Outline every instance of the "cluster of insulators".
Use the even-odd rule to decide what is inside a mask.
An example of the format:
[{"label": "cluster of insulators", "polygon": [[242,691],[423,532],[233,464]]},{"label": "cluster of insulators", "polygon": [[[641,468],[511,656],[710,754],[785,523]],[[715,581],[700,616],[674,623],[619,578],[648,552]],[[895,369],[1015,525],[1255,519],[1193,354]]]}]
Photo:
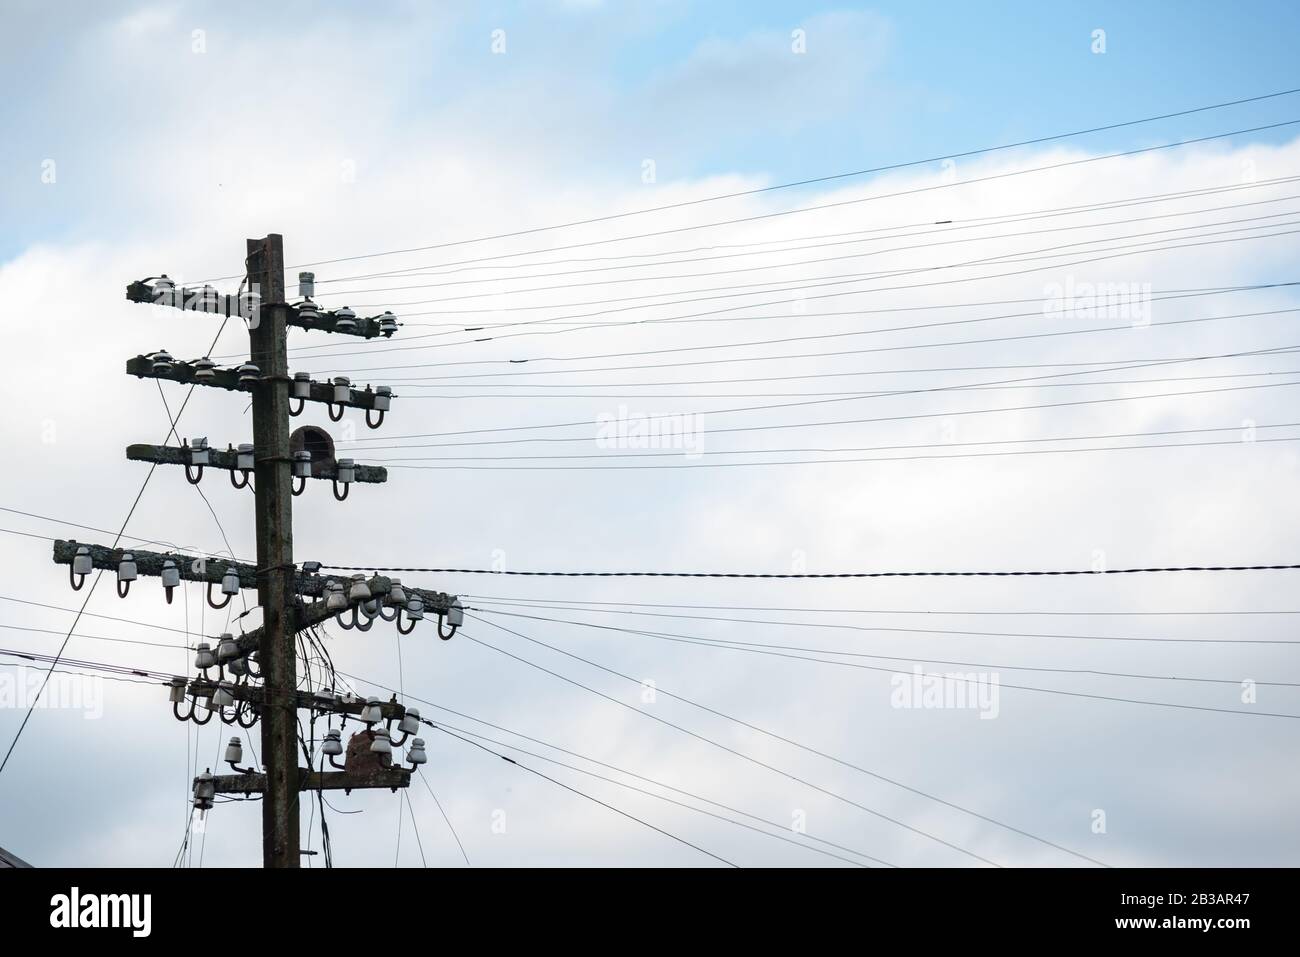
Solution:
[{"label": "cluster of insulators", "polygon": [[[378,698],[369,697],[361,708],[360,720],[367,725],[371,740],[368,750],[391,761],[394,747],[406,747],[405,759],[412,773],[428,761],[425,740],[420,737],[411,737],[420,731],[421,719],[417,708],[405,708],[394,733],[391,719],[387,719],[387,727],[375,727],[385,720]],[[194,807],[202,812],[211,809],[215,798],[215,780],[209,768],[196,778],[194,786]],[[331,767],[346,771],[346,765],[338,760],[344,751],[341,729],[330,729],[325,732],[319,752],[328,759]],[[224,750],[223,761],[239,774],[255,774],[255,768],[241,767],[243,756],[242,739],[233,735]],[[341,707],[346,703],[339,699],[331,698],[331,706]]]},{"label": "cluster of insulators", "polygon": [[[190,440],[183,440],[185,455],[185,472],[187,481],[196,485],[201,481],[205,466],[211,465],[211,448],[206,438],[201,437]],[[256,465],[255,448],[251,443],[241,443],[237,448],[229,445],[227,451],[235,457],[234,467],[229,470],[231,483],[236,489],[252,488],[251,477]]]},{"label": "cluster of insulators", "polygon": [[[332,312],[333,320],[333,331],[349,334],[357,334],[359,327],[359,321],[355,312],[350,307],[345,306]],[[298,320],[309,323],[321,322],[322,314],[320,308],[309,298],[296,306]],[[373,317],[373,321],[377,324],[380,334],[388,338],[394,335],[398,327],[396,316],[390,311],[386,311],[380,315]]]},{"label": "cluster of insulators", "polygon": [[[351,485],[356,479],[356,466],[354,460],[347,458],[339,458],[335,464],[335,474],[332,481],[333,495],[339,502],[347,498]],[[301,450],[293,453],[293,459],[291,467],[294,480],[292,494],[296,496],[301,495],[305,489],[306,481],[312,474],[312,456],[310,450]]]},{"label": "cluster of insulators", "polygon": [[[218,641],[215,651],[209,642],[200,642],[196,649],[195,666],[204,680],[191,683],[180,677],[171,680],[169,695],[175,717],[182,721],[192,721],[200,725],[207,724],[215,714],[225,723],[249,728],[259,719],[258,707],[238,691],[247,686],[248,678],[260,678],[261,672],[252,668],[256,661],[256,652],[245,653],[231,633],[224,633]],[[214,668],[219,669],[216,679],[210,678],[209,671]],[[189,698],[189,711],[182,712],[181,707]],[[200,717],[200,704],[204,713]]]},{"label": "cluster of insulators", "polygon": [[[205,437],[185,441],[185,472],[187,481],[196,485],[201,481],[205,466],[211,465],[211,448]],[[229,472],[232,485],[240,489],[251,486],[251,476],[256,464],[255,448],[252,444],[242,443],[236,448],[232,446],[227,450],[235,456],[235,465]],[[337,459],[333,481],[333,495],[340,502],[347,498],[351,484],[356,481],[356,466],[354,460],[347,458]],[[307,478],[312,476],[312,454],[308,449],[294,452],[291,467],[293,482],[291,490],[294,496],[300,496],[305,490]]]},{"label": "cluster of insulators", "polygon": [[[378,697],[368,697],[361,708],[359,718],[367,727],[372,739],[368,749],[372,753],[391,756],[394,748],[406,746],[406,759],[413,769],[427,761],[424,739],[412,736],[419,733],[421,721],[418,709],[406,707],[394,730],[393,719],[385,719]],[[325,733],[320,752],[329,758],[331,766],[340,769],[345,769],[337,760],[344,750],[341,729],[329,729]],[[341,707],[346,703],[336,699],[334,707]],[[381,727],[376,726],[385,722],[387,726]]]},{"label": "cluster of insulators", "polygon": [[[191,362],[179,361],[164,350],[149,355],[153,375],[169,376],[177,366],[185,366],[191,369],[192,378],[197,382],[210,382],[216,378],[217,365],[207,356]],[[249,392],[262,378],[260,368],[252,362],[244,362],[232,370],[237,376],[238,387]]]},{"label": "cluster of insulators", "polygon": [[[330,391],[330,401],[326,403],[330,421],[340,421],[348,405],[364,406],[366,426],[377,430],[383,423],[386,412],[390,409],[393,396],[392,387],[380,386],[373,389],[368,385],[361,392],[362,400],[354,402],[352,383],[347,376],[337,376],[329,381],[327,387]],[[301,415],[307,401],[312,395],[313,382],[309,373],[299,372],[294,375],[291,385],[291,399],[289,410],[291,416]],[[297,401],[297,408],[293,404],[293,400]]]},{"label": "cluster of insulators", "polygon": [[[360,573],[353,575],[346,589],[343,583],[332,580],[327,583],[325,597],[327,611],[336,611],[335,619],[342,629],[369,631],[376,618],[395,622],[400,635],[410,634],[418,621],[426,617],[425,602],[416,594],[407,595],[399,579],[392,579],[389,593],[380,596],[373,595],[365,575]],[[445,611],[437,611],[437,631],[440,638],[449,641],[463,622],[464,608],[457,597]]]},{"label": "cluster of insulators", "polygon": [[[208,285],[200,287],[180,287],[179,294],[175,282],[164,274],[145,282],[150,283],[154,301],[195,311],[223,314],[228,311],[222,295],[215,287]],[[248,291],[237,297],[246,316],[256,315],[260,305],[260,297],[257,292]]]},{"label": "cluster of insulators", "polygon": [[[206,596],[209,606],[215,609],[225,608],[234,596],[239,594],[241,589],[241,578],[235,566],[228,566],[221,579],[220,588],[223,598],[219,603],[213,597],[214,580],[208,582]],[[119,558],[116,569],[116,586],[119,597],[125,598],[129,592],[131,585],[139,576],[138,564],[133,553],[125,552]],[[79,546],[69,567],[70,585],[75,590],[80,590],[84,584],[85,577],[93,570],[93,557],[88,546]],[[164,559],[159,575],[164,589],[167,602],[172,603],[174,590],[181,582],[180,569],[173,559]]]}]

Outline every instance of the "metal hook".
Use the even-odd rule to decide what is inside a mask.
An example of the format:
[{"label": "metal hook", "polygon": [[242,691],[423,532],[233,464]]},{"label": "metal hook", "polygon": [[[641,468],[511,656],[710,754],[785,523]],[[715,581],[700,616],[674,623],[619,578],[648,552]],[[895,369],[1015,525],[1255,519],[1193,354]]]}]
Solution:
[{"label": "metal hook", "polygon": [[400,606],[392,606],[392,614],[385,614],[383,605],[381,604],[377,614],[382,620],[390,622],[395,621],[400,612]]},{"label": "metal hook", "polygon": [[438,636],[443,640],[449,640],[455,635],[458,626],[454,625],[449,626],[450,630],[444,635],[443,630],[444,616],[440,613],[438,617],[437,630]]},{"label": "metal hook", "polygon": [[390,718],[387,723],[387,729],[389,733],[390,743],[395,747],[400,747],[404,745],[407,740],[411,737],[411,734],[403,732],[400,739],[396,738],[392,729],[393,719]]},{"label": "metal hook", "polygon": [[343,493],[341,496],[338,491],[339,485],[337,478],[332,480],[334,497],[339,501],[344,501],[348,496],[350,488],[350,483],[344,483],[343,488]]},{"label": "metal hook", "polygon": [[[354,607],[354,626],[358,631],[367,632],[374,626],[374,618],[363,615],[358,615],[358,609]],[[364,617],[364,625],[362,620]]]},{"label": "metal hook", "polygon": [[130,588],[130,581],[123,581],[119,580],[117,583],[117,592],[120,598],[125,598],[129,592]]},{"label": "metal hook", "polygon": [[292,496],[300,496],[305,490],[306,484],[306,476],[299,476],[295,478],[299,484],[295,487],[291,488]]},{"label": "metal hook", "polygon": [[345,617],[346,611],[336,614],[336,621],[340,628],[347,630],[351,630],[357,626],[357,610],[354,605],[351,610],[352,618],[351,623],[348,623]]},{"label": "metal hook", "polygon": [[220,604],[214,602],[212,596],[212,587],[214,582],[209,581],[207,587],[206,598],[209,606],[214,609],[221,609],[226,607],[230,602],[233,596],[228,593]]},{"label": "metal hook", "polygon": [[293,407],[293,400],[292,396],[289,400],[289,414],[295,417],[301,415],[305,407],[305,399],[298,399],[298,407],[295,411]]},{"label": "metal hook", "polygon": [[229,474],[232,485],[237,489],[242,489],[248,486],[251,480],[251,474],[250,470],[238,470],[243,477],[242,482],[235,479],[236,470],[231,470]]},{"label": "metal hook", "polygon": [[83,586],[86,575],[78,575],[74,573],[71,563],[69,566],[69,580],[73,590],[80,590]]},{"label": "metal hook", "polygon": [[417,623],[416,619],[407,617],[406,619],[409,623],[405,630],[402,626],[402,617],[399,610],[396,625],[397,631],[402,635],[408,635],[413,631]]},{"label": "metal hook", "polygon": [[371,410],[367,409],[365,413],[365,421],[367,426],[372,429],[378,429],[383,423],[385,416],[385,410],[378,410],[378,417],[376,421],[372,422],[371,419]]},{"label": "metal hook", "polygon": [[167,604],[172,604],[173,600],[173,593],[175,586],[164,586],[166,600]]},{"label": "metal hook", "polygon": [[338,412],[336,416],[335,411],[336,403],[327,403],[327,409],[328,415],[331,421],[341,421],[345,411],[345,406],[341,404],[337,405]]},{"label": "metal hook", "polygon": [[[188,462],[185,466],[185,474],[187,481],[191,484],[198,485],[202,478],[204,469],[204,465],[191,466]],[[197,469],[197,473],[193,473],[193,469]]]}]

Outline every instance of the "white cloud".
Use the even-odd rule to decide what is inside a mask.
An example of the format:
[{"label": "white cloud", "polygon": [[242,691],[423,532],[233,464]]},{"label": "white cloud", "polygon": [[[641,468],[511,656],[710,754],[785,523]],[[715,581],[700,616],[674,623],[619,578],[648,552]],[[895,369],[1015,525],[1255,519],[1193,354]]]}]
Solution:
[{"label": "white cloud", "polygon": [[[192,280],[236,271],[245,236],[284,232],[291,262],[450,241],[762,186],[749,174],[691,180],[669,174],[651,189],[573,157],[563,133],[522,154],[513,122],[572,130],[576,109],[540,89],[483,94],[476,124],[453,102],[397,106],[421,56],[454,46],[454,25],[392,43],[391,32],[327,20],[306,25],[281,58],[267,59],[268,42],[213,28],[206,61],[188,60],[188,25],[149,8],[131,16],[133,40],[106,53],[120,72],[102,80],[106,105],[57,188],[77,188],[76,171],[99,186],[74,234],[32,245],[0,267],[7,468],[0,504],[113,529],[145,477],[121,447],[160,439],[166,423],[155,385],[122,378],[125,358],[161,347],[192,357],[208,348],[213,324],[124,303],[125,282],[160,270]],[[316,494],[296,500],[298,558],[483,568],[500,549],[509,568],[785,570],[799,550],[809,569],[1086,567],[1100,549],[1111,565],[1292,559],[1296,524],[1294,449],[1261,443],[1234,447],[762,469],[593,472],[394,471],[387,489],[359,489],[344,507]],[[890,709],[886,674],[503,617],[502,624],[1115,864],[1274,864],[1294,857],[1300,834],[1284,810],[1298,783],[1274,758],[1289,742],[1287,721],[1178,711],[1004,689],[1000,718]],[[401,672],[388,631],[331,640],[339,668],[781,822],[806,809],[810,832],[903,864],[969,863],[950,850],[463,640],[403,639]],[[758,273],[588,287],[608,274],[516,281],[509,288],[556,285],[513,304],[586,302],[770,281],[793,254],[717,261],[705,247],[1029,211],[1240,182],[1248,158],[1260,179],[1290,174],[1300,156],[1297,143],[1166,152],[543,258],[693,249],[644,274],[674,276],[762,263]],[[160,690],[113,685],[106,719],[83,735],[40,713],[0,784],[0,809],[20,808],[28,827],[5,845],[35,863],[168,863],[179,844],[186,745]],[[1290,279],[1294,236],[1156,252],[1007,277],[808,301],[805,313],[783,319],[628,326],[440,347],[310,361],[308,368],[619,353],[899,326],[1014,311],[940,308],[945,303],[1040,298],[1051,280],[1150,282],[1155,291]],[[1278,575],[1049,581],[925,580],[784,584],[408,576],[424,584],[478,595],[759,606],[918,609],[933,615],[873,616],[875,626],[946,628],[943,610],[1284,608],[1287,578]],[[754,414],[707,414],[707,428],[935,412],[935,418],[810,430],[705,435],[707,450],[936,444],[951,418],[957,442],[1291,422],[1290,390],[1278,388],[980,416],[955,411],[1161,390],[1161,385],[1086,390],[1048,387],[873,399]],[[1036,370],[915,376],[909,368],[1198,356],[1295,343],[1293,315],[1166,326],[1175,319],[1287,307],[1295,296],[1280,290],[1158,304],[1151,328],[1017,342],[593,375],[588,382],[681,381],[680,393],[731,391],[694,380],[804,373],[823,379],[735,386],[735,393],[855,389],[833,373],[897,368],[868,388],[995,380]],[[443,735],[432,734],[429,775],[475,863],[704,863],[695,853]],[[599,621],[718,638],[1007,664],[1286,680],[1286,656],[1269,648],[854,632],[632,617]],[[649,101],[693,107],[682,128],[697,136],[711,111],[746,109],[756,87],[781,116],[819,91],[857,97],[874,61],[848,63],[863,36],[889,38],[881,22],[841,16],[809,23],[807,75],[773,81],[779,33],[705,44],[647,94]],[[664,697],[653,712],[1003,863],[1070,864],[1064,855]],[[777,192],[542,235],[319,268],[320,279],[749,216],[940,183],[939,167],[799,194]],[[791,399],[418,400],[407,386],[381,436],[591,419],[624,401],[641,411],[716,409]],[[813,281],[855,271],[907,269],[1295,208],[1284,203],[1174,219],[890,252],[793,270]],[[1096,618],[956,618],[970,630],[1173,637],[1284,636],[1285,619]],[[825,859],[560,770],[555,775],[742,863],[826,864]],[[787,355],[1088,328],[1089,322],[1031,317],[755,348],[750,354]],[[205,506],[172,470],[158,470],[128,530],[216,549],[222,540]],[[1003,671],[1003,682],[1237,708],[1235,687]],[[391,794],[349,798],[364,814],[330,817],[339,864],[391,862],[397,822]],[[43,541],[7,536],[1,570],[14,593],[64,607],[73,603]],[[100,589],[89,611],[210,632],[225,624],[197,604],[164,606],[147,583],[121,603]],[[255,863],[257,809],[223,804],[211,813],[207,863]],[[638,686],[481,626],[468,631],[638,707]],[[1099,223],[1287,195],[1275,187],[1172,204],[970,231],[979,235]],[[248,419],[238,399],[199,391],[180,425],[220,443],[245,440]],[[599,311],[601,320],[674,316],[752,299],[617,311],[636,302],[471,316],[476,323]],[[251,497],[207,481],[204,486],[237,554],[252,552]],[[184,653],[73,639],[72,656],[180,669]],[[960,179],[1087,156],[1064,147],[959,164]],[[1157,367],[1133,378],[1291,369],[1282,357]],[[413,789],[425,851],[453,864],[459,857],[425,791]],[[82,790],[92,767],[103,798],[72,816],[36,800]],[[56,629],[72,618],[52,610],[5,608],[4,621]],[[79,631],[151,640],[174,634],[92,618]],[[859,288],[958,281],[982,266],[877,281]],[[165,68],[137,55],[170,29],[179,31]],[[102,536],[6,516],[8,528],[89,539]],[[467,287],[378,294],[366,303],[463,295]],[[11,633],[4,645],[48,651],[57,636]],[[873,250],[970,234],[926,228]],[[1259,708],[1294,712],[1291,691],[1265,688]],[[246,83],[253,64],[270,71],[268,104]],[[1102,807],[1112,825],[1104,838],[1089,832],[1090,812]],[[225,729],[207,729],[200,742],[204,766]],[[480,299],[400,310],[484,309]],[[243,334],[232,328],[215,353],[237,353]],[[496,808],[512,822],[505,836],[488,829]],[[595,112],[586,135],[615,120]],[[922,304],[934,311],[862,313]],[[798,259],[845,254],[835,246]]]}]

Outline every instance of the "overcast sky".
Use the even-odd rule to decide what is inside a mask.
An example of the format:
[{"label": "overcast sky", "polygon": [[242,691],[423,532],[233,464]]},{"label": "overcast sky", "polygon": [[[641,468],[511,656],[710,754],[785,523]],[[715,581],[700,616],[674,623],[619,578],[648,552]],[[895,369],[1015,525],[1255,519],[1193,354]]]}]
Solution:
[{"label": "overcast sky", "polygon": [[[124,302],[125,284],[158,273],[235,290],[246,238],[282,232],[291,275],[312,263],[323,304],[397,313],[405,325],[390,343],[292,334],[290,369],[393,386],[399,397],[380,431],[308,411],[359,461],[388,465],[388,485],[357,487],[342,505],[319,483],[295,501],[295,558],[341,565],[525,570],[798,572],[1106,568],[1297,562],[1300,361],[1294,290],[1299,243],[1300,145],[1296,94],[977,156],[942,157],[1287,90],[1298,14],[1286,3],[1213,13],[1209,5],[967,6],[554,2],[529,4],[6,3],[1,33],[0,288],[6,466],[0,484],[0,679],[12,693],[27,679],[13,652],[55,653],[81,602],[49,555],[54,536],[110,544],[149,470],[123,456],[126,444],[162,441],[170,419],[155,383],[124,376],[125,359],[162,348],[183,359],[208,353],[217,322]],[[333,662],[361,694],[401,691],[426,715],[669,834],[662,833],[431,728],[424,775],[474,865],[718,865],[833,865],[1284,865],[1299,854],[1296,662],[1295,641],[1296,571],[1057,578],[941,578],[786,581],[531,578],[405,573],[404,582],[464,595],[476,611],[457,638],[326,629]],[[177,723],[161,686],[105,680],[84,686],[94,707],[37,708],[0,779],[0,846],[38,865],[171,865],[187,829],[192,773],[217,764],[230,728]],[[195,641],[239,626],[192,589],[168,606],[155,579],[119,600],[105,577],[67,646],[67,658],[189,674]],[[406,808],[389,792],[331,796],[327,816],[336,865],[465,865],[430,790],[416,781]],[[252,559],[253,496],[210,474],[195,493],[178,469],[158,468],[146,486],[126,534]],[[213,809],[186,860],[212,867],[260,864],[260,806],[227,803]],[[199,388],[176,428],[220,446],[252,440],[245,399]],[[990,697],[972,707],[907,707],[899,684],[914,668],[973,676]],[[672,413],[684,435],[645,449],[601,442],[601,424]],[[736,193],[741,196],[508,238],[485,237]],[[1126,291],[1125,311],[1087,312],[1088,283]],[[549,762],[548,758],[739,821],[768,836]],[[0,746],[7,749],[26,710],[12,694],[0,712]],[[232,323],[210,354],[236,365],[247,336]],[[777,191],[764,186],[918,161],[905,167]],[[320,811],[303,811],[304,845],[320,849]],[[172,415],[186,390],[162,387]]]}]

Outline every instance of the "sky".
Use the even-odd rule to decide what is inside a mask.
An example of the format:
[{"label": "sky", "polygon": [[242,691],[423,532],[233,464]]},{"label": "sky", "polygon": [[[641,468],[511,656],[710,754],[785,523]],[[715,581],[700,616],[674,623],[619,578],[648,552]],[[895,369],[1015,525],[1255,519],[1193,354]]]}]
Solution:
[{"label": "sky", "polygon": [[[290,277],[311,268],[324,306],[395,312],[404,326],[388,343],[291,335],[291,370],[392,386],[398,396],[381,430],[307,411],[357,461],[387,465],[390,479],[337,503],[321,485],[295,500],[295,558],[339,566],[535,570],[755,572],[1060,569],[1297,562],[1295,362],[1300,187],[1299,93],[1081,135],[1066,134],[1290,90],[1295,5],[611,3],[551,0],[532,4],[5,3],[0,34],[0,124],[0,337],[8,466],[0,494],[0,747],[18,732],[34,665],[13,654],[57,652],[82,601],[50,558],[51,537],[108,543],[130,513],[126,534],[213,554],[254,555],[252,497],[211,474],[197,487],[123,457],[126,444],[162,441],[186,391],[122,376],[125,359],[158,350],[238,364],[244,331],[201,317],[126,303],[126,283],[160,273],[235,290],[246,238],[283,233]],[[781,580],[541,578],[408,571],[404,582],[463,595],[471,616],[455,639],[326,628],[329,653],[356,692],[402,697],[449,733],[426,729],[430,760],[407,796],[353,793],[303,811],[304,847],[320,851],[323,813],[338,866],[905,866],[1286,865],[1300,855],[1295,748],[1294,571],[1074,577]],[[0,777],[0,846],[37,865],[258,866],[261,807],[222,802],[196,825],[188,789],[235,730],[176,722],[158,685],[88,678],[35,709]],[[192,586],[167,605],[155,580],[118,599],[106,577],[67,642],[67,659],[190,674],[195,641],[259,622],[250,595],[214,612]],[[176,430],[222,446],[252,439],[246,401],[197,389]],[[640,445],[627,431],[667,420],[669,433]],[[1089,286],[1123,294],[1105,310],[1088,309]],[[555,781],[511,765],[453,734],[464,734]],[[932,673],[971,676],[925,696]]]}]

